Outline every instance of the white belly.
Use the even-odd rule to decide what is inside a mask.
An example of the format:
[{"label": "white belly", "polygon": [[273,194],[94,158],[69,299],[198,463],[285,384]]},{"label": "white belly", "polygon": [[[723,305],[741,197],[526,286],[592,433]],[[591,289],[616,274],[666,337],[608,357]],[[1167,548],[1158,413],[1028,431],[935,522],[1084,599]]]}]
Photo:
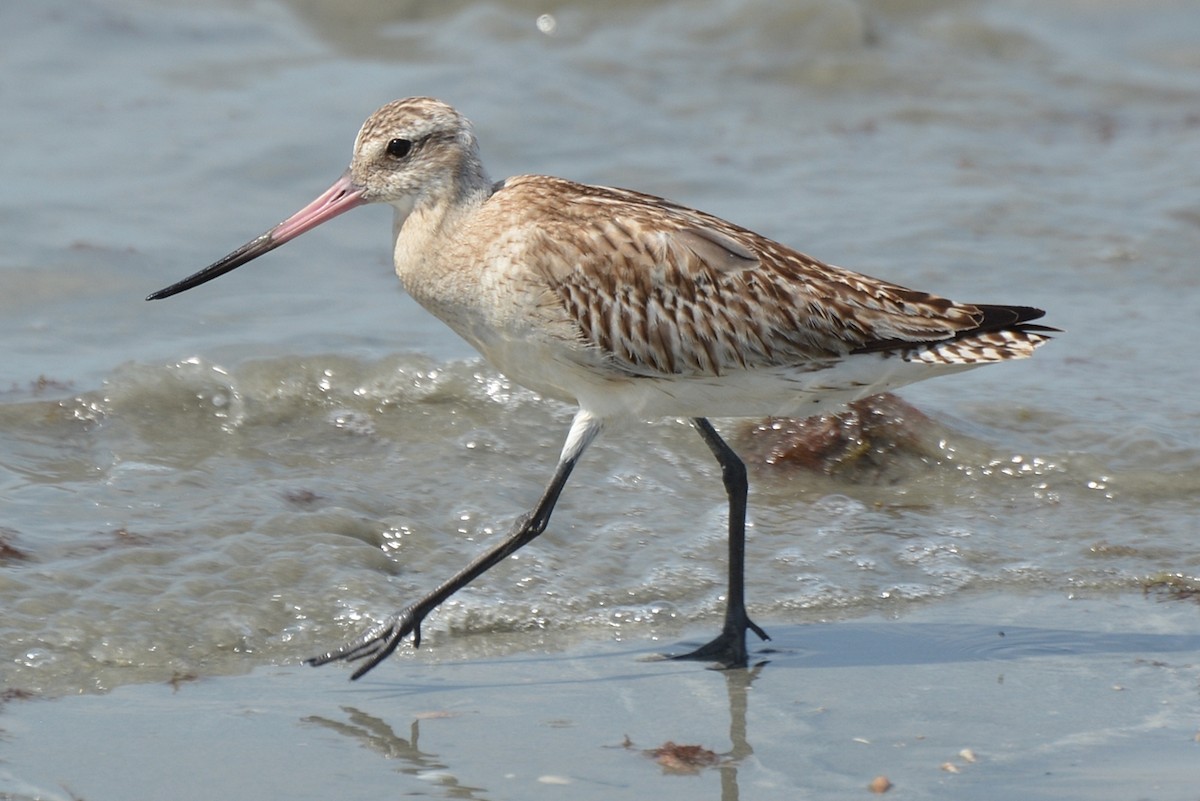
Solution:
[{"label": "white belly", "polygon": [[525,341],[482,342],[467,336],[491,364],[515,382],[542,395],[574,404],[602,419],[631,418],[650,420],[666,417],[734,417],[785,416],[801,418],[828,412],[854,400],[887,391],[945,372],[967,369],[973,365],[932,365],[874,353],[849,356],[843,359],[809,363],[803,366],[736,371],[718,376],[647,377],[626,375],[595,364],[580,364],[566,348]]}]

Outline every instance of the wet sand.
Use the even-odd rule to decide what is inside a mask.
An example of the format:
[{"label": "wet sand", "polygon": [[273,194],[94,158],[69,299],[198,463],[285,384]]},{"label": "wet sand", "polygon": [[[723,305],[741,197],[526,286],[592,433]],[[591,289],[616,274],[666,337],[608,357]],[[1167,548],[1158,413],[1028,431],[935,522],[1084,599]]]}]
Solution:
[{"label": "wet sand", "polygon": [[358,683],[347,682],[347,671],[290,666],[263,667],[243,676],[122,687],[107,695],[9,701],[0,712],[6,760],[0,767],[0,799],[152,799],[367,798],[772,799],[873,797],[867,784],[886,775],[892,798],[1067,799],[1192,798],[1199,778],[1200,638],[1189,625],[1196,610],[1191,602],[1156,603],[1140,596],[1094,599],[984,594],[958,605],[930,605],[900,620],[877,617],[841,623],[769,626],[775,640],[757,651],[765,664],[748,671],[712,671],[697,664],[651,661],[652,654],[679,643],[587,643],[502,657],[444,660],[433,650],[403,653]]}]

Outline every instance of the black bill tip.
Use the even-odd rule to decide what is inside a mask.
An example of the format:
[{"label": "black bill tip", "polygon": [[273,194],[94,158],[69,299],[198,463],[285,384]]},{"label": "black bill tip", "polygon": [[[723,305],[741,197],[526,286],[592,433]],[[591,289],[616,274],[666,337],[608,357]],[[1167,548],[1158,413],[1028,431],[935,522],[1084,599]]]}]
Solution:
[{"label": "black bill tip", "polygon": [[221,276],[273,249],[286,240],[279,240],[273,237],[271,232],[266,232],[211,265],[169,286],[152,293],[146,297],[147,301],[162,299],[180,293]]}]

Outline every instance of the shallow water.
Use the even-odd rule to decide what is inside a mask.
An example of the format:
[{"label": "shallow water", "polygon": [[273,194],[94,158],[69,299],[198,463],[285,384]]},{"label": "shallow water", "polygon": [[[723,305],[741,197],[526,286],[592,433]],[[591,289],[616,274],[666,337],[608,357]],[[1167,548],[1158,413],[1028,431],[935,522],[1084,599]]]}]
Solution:
[{"label": "shallow water", "polygon": [[[1200,640],[1192,624],[1195,607],[1111,598],[1068,601],[1048,595],[1019,598],[1010,595],[913,609],[903,622],[871,614],[851,622],[778,626],[771,662],[761,669],[716,672],[695,664],[642,661],[652,647],[592,641],[551,651],[387,664],[353,686],[335,672],[269,665],[238,677],[180,676],[170,683],[128,685],[107,694],[55,700],[12,700],[0,709],[7,763],[0,763],[0,792],[13,799],[154,799],[388,797],[510,799],[776,799],[868,797],[867,784],[882,775],[896,787],[889,796],[920,799],[1191,799],[1197,777],[1195,731]],[[1003,628],[971,621],[1005,619]]]},{"label": "shallow water", "polygon": [[[955,603],[983,590],[1020,600],[1027,591],[1119,597],[1158,573],[1200,573],[1194,538],[1200,513],[1200,408],[1194,303],[1200,235],[1200,12],[1192,2],[851,2],[559,5],[552,34],[538,31],[539,4],[247,3],[49,2],[8,3],[0,13],[5,98],[0,270],[0,545],[0,685],[52,696],[295,662],[340,641],[448,576],[537,498],[557,455],[571,410],[512,386],[400,292],[388,266],[388,212],[373,208],[353,214],[210,286],[152,305],[140,299],[218,257],[308,201],[343,170],[360,119],[386,100],[410,94],[440,95],[474,118],[492,174],[543,172],[652,191],[724,216],[833,262],[963,300],[1036,304],[1065,332],[1030,360],[913,387],[904,395],[932,419],[916,433],[923,452],[867,473],[823,475],[756,467],[752,477],[749,605],[765,628]],[[724,548],[719,473],[685,423],[665,421],[607,433],[583,459],[546,535],[427,620],[422,652],[401,649],[396,660],[490,656],[584,640],[672,641],[718,625]],[[722,423],[745,446],[739,422]]]}]

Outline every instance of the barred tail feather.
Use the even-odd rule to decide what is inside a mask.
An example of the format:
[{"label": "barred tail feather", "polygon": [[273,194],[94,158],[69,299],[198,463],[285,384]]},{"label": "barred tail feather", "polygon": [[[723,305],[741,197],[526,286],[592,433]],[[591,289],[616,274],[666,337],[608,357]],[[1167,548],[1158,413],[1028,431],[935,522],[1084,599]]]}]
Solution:
[{"label": "barred tail feather", "polygon": [[970,333],[945,341],[921,344],[896,350],[897,354],[905,361],[937,365],[975,365],[1030,357],[1035,349],[1049,341],[1051,337],[1044,333],[1057,330],[1043,326],[1019,326],[1015,328]]},{"label": "barred tail feather", "polygon": [[938,365],[975,365],[1030,357],[1033,351],[1051,338],[1048,334],[1060,330],[1030,322],[1044,316],[1044,311],[1033,307],[978,304],[973,307],[979,312],[978,322],[975,326],[958,331],[945,339],[930,341],[887,340],[870,343],[856,350],[857,353],[879,352],[888,355],[896,354],[904,361]]}]

